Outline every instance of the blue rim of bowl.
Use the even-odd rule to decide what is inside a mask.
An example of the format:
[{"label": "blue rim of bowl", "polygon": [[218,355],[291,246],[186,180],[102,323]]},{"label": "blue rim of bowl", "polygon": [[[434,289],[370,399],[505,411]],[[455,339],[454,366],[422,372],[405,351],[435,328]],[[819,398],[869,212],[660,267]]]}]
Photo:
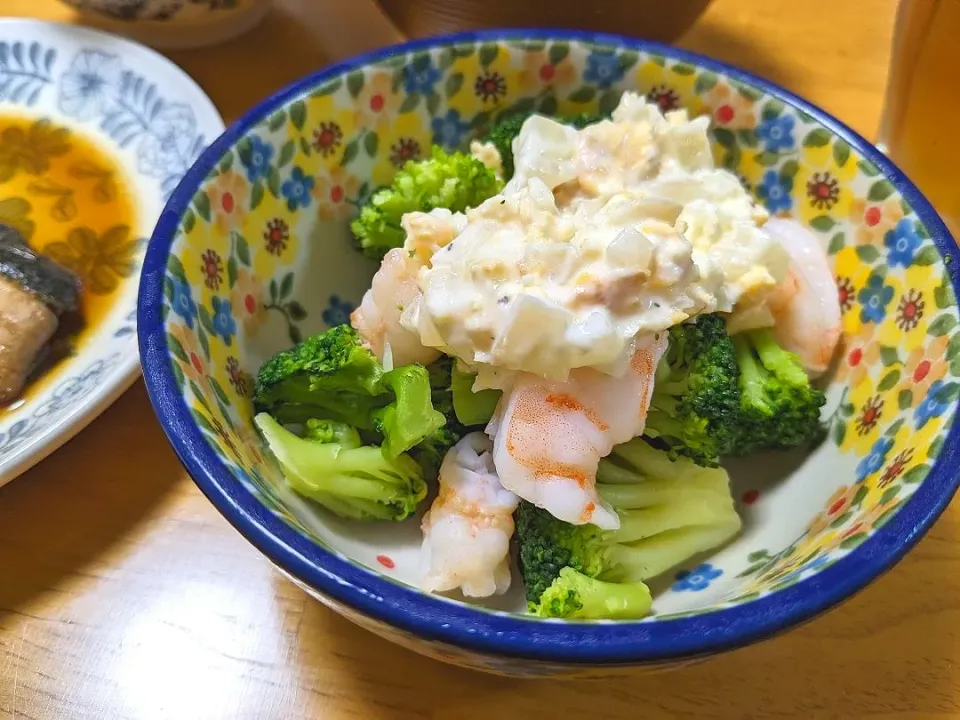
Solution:
[{"label": "blue rim of bowl", "polygon": [[[194,194],[226,151],[275,110],[333,78],[399,54],[459,44],[530,40],[559,40],[647,52],[688,63],[739,80],[804,111],[869,159],[909,202],[930,233],[942,257],[958,249],[943,222],[914,184],[866,139],[819,108],[776,85],[723,62],[656,43],[607,34],[562,30],[528,30],[507,29],[454,34],[412,41],[365,54],[311,74],[262,101],[229,127],[200,157],[175,190],[160,217],[149,246],[141,280],[138,321],[140,349],[145,380],[151,401],[171,444],[199,487],[229,522],[274,563],[320,593],[368,617],[425,640],[442,642],[480,654],[572,665],[640,664],[687,658],[738,648],[809,620],[853,595],[900,560],[940,515],[955,493],[960,477],[953,468],[960,462],[960,427],[954,423],[930,473],[894,517],[857,548],[821,572],[767,596],[696,615],[658,621],[572,623],[485,612],[384,579],[375,572],[344,559],[301,536],[263,506],[231,475],[196,425],[175,382],[162,317],[163,283],[168,255],[180,221]],[[946,263],[955,293],[960,296],[960,262]]]}]

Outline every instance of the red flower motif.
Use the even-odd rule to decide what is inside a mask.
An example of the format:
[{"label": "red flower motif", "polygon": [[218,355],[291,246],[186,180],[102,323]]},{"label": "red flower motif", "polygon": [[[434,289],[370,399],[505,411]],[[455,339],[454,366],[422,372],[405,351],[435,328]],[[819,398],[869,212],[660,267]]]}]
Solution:
[{"label": "red flower motif", "polygon": [[896,456],[884,471],[878,481],[878,487],[882,489],[888,486],[901,475],[902,475],[907,465],[913,459],[913,448],[908,448]]},{"label": "red flower motif", "polygon": [[201,257],[202,262],[201,269],[203,273],[205,284],[211,289],[218,290],[222,282],[223,276],[223,263],[221,258],[217,252],[212,249],[208,249]]},{"label": "red flower motif", "polygon": [[878,395],[869,398],[862,407],[860,415],[856,421],[856,428],[859,435],[865,435],[871,431],[877,424],[881,418],[884,404],[883,398]]},{"label": "red flower motif", "polygon": [[817,209],[828,210],[834,206],[837,202],[839,197],[839,189],[837,180],[828,173],[814,173],[810,180],[806,183],[806,193],[811,205]]},{"label": "red flower motif", "polygon": [[228,356],[225,367],[231,384],[239,395],[244,396],[247,394],[248,388],[247,378],[240,367],[238,359],[233,356]]},{"label": "red flower motif", "polygon": [[901,330],[908,331],[917,327],[924,314],[925,305],[922,292],[915,289],[911,289],[901,296],[897,309],[896,316],[896,324]]},{"label": "red flower motif", "polygon": [[551,63],[546,63],[540,67],[538,74],[540,79],[544,82],[550,82],[556,75],[556,66]]},{"label": "red flower motif", "polygon": [[279,218],[275,218],[267,222],[266,230],[263,234],[265,242],[266,250],[273,255],[280,256],[287,247],[287,241],[289,237],[289,228],[286,222]]},{"label": "red flower motif", "polygon": [[659,106],[660,111],[663,113],[679,108],[679,96],[674,90],[665,85],[658,85],[649,91],[647,95],[648,101],[655,103]]},{"label": "red flower motif", "polygon": [[844,277],[838,277],[836,280],[838,291],[839,304],[842,312],[846,312],[850,310],[854,302],[856,291],[850,278]]},{"label": "red flower motif", "polygon": [[497,100],[505,95],[507,91],[507,86],[505,78],[496,72],[487,72],[476,77],[474,85],[474,90],[477,97],[481,98],[484,102]]},{"label": "red flower motif", "polygon": [[321,122],[317,128],[313,131],[313,146],[315,150],[325,157],[328,157],[336,151],[342,143],[343,134],[340,126],[334,122]]},{"label": "red flower motif", "polygon": [[413,138],[402,138],[391,147],[390,161],[393,165],[399,168],[403,167],[408,161],[421,158],[421,148],[419,143]]}]

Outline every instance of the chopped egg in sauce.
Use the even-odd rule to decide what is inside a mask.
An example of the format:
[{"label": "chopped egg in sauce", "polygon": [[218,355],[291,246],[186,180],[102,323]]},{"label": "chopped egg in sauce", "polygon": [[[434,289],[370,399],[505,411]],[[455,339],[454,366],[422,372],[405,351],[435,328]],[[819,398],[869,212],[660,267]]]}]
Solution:
[{"label": "chopped egg in sauce", "polygon": [[[571,369],[589,367],[618,376],[625,371],[640,336],[666,329],[700,313],[730,312],[739,301],[760,298],[784,279],[789,261],[783,249],[762,229],[768,214],[756,205],[733,173],[714,167],[707,134],[708,118],[689,119],[685,111],[663,113],[634,93],[626,93],[610,119],[578,130],[541,116],[529,117],[514,143],[515,173],[502,192],[464,214],[438,211],[405,216],[406,251],[423,263],[416,280],[423,294],[403,312],[402,325],[418,334],[423,344],[453,355],[478,372],[476,387],[508,387],[515,372],[529,372],[551,380],[566,380]],[[474,147],[492,166],[494,148]]]}]

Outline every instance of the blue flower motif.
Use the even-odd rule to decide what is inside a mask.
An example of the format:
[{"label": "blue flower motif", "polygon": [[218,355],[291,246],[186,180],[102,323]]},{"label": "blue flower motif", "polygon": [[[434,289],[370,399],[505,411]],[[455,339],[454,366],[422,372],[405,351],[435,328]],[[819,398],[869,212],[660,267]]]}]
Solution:
[{"label": "blue flower motif", "polygon": [[332,327],[350,322],[350,314],[354,311],[354,306],[350,303],[341,299],[336,295],[331,295],[328,306],[322,313],[322,317],[324,322],[328,327]]},{"label": "blue flower motif", "polygon": [[273,157],[274,147],[269,143],[264,141],[256,135],[249,135],[250,147],[248,155],[241,154],[241,161],[245,168],[248,179],[252,183],[264,178],[268,175]]},{"label": "blue flower motif", "polygon": [[595,84],[601,88],[608,88],[614,83],[619,81],[623,78],[625,70],[621,65],[618,56],[612,51],[597,50],[592,52],[587,59],[587,67],[584,74],[584,81]]},{"label": "blue flower motif", "polygon": [[281,192],[287,200],[287,209],[294,212],[297,208],[305,208],[310,204],[311,198],[311,193],[315,182],[313,177],[306,176],[300,167],[293,167],[290,178],[281,185]]},{"label": "blue flower motif", "polygon": [[424,66],[419,68],[417,64],[404,67],[403,71],[404,89],[407,93],[428,94],[433,94],[434,87],[441,77],[441,71],[428,61]]},{"label": "blue flower motif", "polygon": [[914,414],[916,430],[919,430],[931,419],[942,416],[948,409],[949,403],[941,400],[938,396],[944,385],[943,380],[938,380],[932,384],[924,399],[916,409]]},{"label": "blue flower motif", "polygon": [[863,288],[858,292],[857,299],[861,306],[861,323],[881,323],[886,315],[886,308],[892,300],[894,295],[893,286],[885,285],[883,276],[878,274],[872,274]]},{"label": "blue flower motif", "polygon": [[794,203],[791,194],[793,187],[793,178],[787,175],[782,176],[772,170],[767,170],[761,183],[756,190],[758,197],[762,199],[767,210],[773,213],[789,210]]},{"label": "blue flower motif", "polygon": [[888,256],[888,261],[891,266],[909,267],[922,241],[916,231],[913,221],[903,217],[894,228],[886,232],[884,238],[884,245],[889,249]]},{"label": "blue flower motif", "polygon": [[212,299],[213,316],[212,321],[213,330],[216,334],[221,337],[226,345],[230,346],[232,342],[232,337],[237,333],[237,324],[232,314],[231,301],[215,295]]},{"label": "blue flower motif", "polygon": [[469,124],[461,119],[460,112],[454,109],[449,109],[445,116],[435,117],[432,121],[432,129],[434,134],[433,143],[441,146],[448,150],[453,150],[459,146],[464,135],[469,129]]},{"label": "blue flower motif", "polygon": [[685,570],[677,573],[675,582],[672,587],[672,590],[677,592],[684,591],[691,591],[698,592],[707,588],[712,582],[723,574],[723,570],[715,567],[709,563],[704,563],[691,570]]},{"label": "blue flower motif", "polygon": [[795,123],[793,115],[782,115],[762,121],[756,128],[757,137],[765,144],[765,150],[772,152],[779,152],[792,149],[794,145],[793,130]]},{"label": "blue flower motif", "polygon": [[192,291],[191,286],[177,280],[171,279],[173,290],[173,296],[171,302],[171,306],[174,312],[183,319],[188,328],[193,329],[194,325],[194,321],[197,316],[197,306],[192,296]]},{"label": "blue flower motif", "polygon": [[861,482],[881,469],[886,462],[886,458],[894,442],[892,438],[885,436],[881,436],[874,443],[869,452],[858,464],[856,470],[856,481]]},{"label": "blue flower motif", "polygon": [[82,121],[86,121],[104,114],[115,102],[117,98],[122,66],[120,59],[115,55],[98,50],[83,50],[76,55],[68,70],[61,76],[58,103],[61,111]]}]

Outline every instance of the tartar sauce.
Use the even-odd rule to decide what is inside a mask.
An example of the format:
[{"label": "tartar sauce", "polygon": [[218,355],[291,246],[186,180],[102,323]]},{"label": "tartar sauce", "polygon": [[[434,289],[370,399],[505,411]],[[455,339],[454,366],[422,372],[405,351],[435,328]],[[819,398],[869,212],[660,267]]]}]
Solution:
[{"label": "tartar sauce", "polygon": [[506,387],[515,371],[523,371],[562,381],[574,367],[591,367],[616,375],[624,370],[639,335],[666,329],[702,312],[730,312],[739,301],[765,293],[783,279],[789,262],[782,248],[761,229],[768,214],[755,204],[733,173],[713,167],[705,116],[690,120],[684,110],[664,114],[636,94],[626,92],[611,119],[578,130],[536,114],[527,120],[514,144],[515,174],[500,194],[463,214],[438,212],[406,216],[407,249],[425,261],[417,279],[423,295],[403,313],[403,325],[418,333],[424,346],[440,348],[479,372],[477,387]]}]

